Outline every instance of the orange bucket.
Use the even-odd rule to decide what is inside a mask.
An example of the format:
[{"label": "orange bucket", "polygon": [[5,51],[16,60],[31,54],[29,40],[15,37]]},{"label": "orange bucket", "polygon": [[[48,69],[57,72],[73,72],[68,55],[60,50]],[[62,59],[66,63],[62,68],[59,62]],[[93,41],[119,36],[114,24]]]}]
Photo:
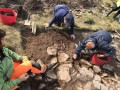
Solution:
[{"label": "orange bucket", "polygon": [[0,8],[0,22],[3,24],[8,25],[12,25],[16,22],[17,14],[18,13],[14,12],[16,11],[8,8]]}]

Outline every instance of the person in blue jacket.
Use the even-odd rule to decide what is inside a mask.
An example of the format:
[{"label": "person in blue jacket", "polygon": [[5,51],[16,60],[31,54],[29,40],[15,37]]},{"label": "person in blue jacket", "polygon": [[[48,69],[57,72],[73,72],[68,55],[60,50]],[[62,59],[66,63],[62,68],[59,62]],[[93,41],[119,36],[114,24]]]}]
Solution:
[{"label": "person in blue jacket", "polygon": [[65,25],[66,27],[70,27],[70,34],[71,38],[75,39],[74,30],[74,18],[71,12],[69,12],[69,10],[67,6],[62,4],[58,5],[57,4],[54,8],[53,14],[54,12],[53,18],[49,24],[45,26],[47,27],[46,28],[50,27],[53,25],[51,24],[56,24],[57,26],[61,26]]},{"label": "person in blue jacket", "polygon": [[95,53],[96,53],[100,51],[104,51],[106,53],[104,55],[100,54],[96,55],[100,58],[101,58],[109,56],[113,56],[115,54],[116,50],[114,47],[110,46],[110,44],[112,40],[111,34],[108,32],[104,30],[100,30],[96,32],[95,32],[91,35],[86,38],[81,42],[79,43],[77,48],[75,50],[75,54],[73,55],[73,59],[77,59],[79,57],[82,52],[81,51],[85,49],[90,50],[94,51],[92,52]]}]

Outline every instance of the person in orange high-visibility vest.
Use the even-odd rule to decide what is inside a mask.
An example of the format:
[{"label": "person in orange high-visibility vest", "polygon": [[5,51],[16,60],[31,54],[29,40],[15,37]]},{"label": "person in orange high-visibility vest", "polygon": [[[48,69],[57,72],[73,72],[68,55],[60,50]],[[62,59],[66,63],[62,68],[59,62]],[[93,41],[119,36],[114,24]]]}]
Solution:
[{"label": "person in orange high-visibility vest", "polygon": [[16,86],[22,82],[22,81],[26,81],[29,77],[28,73],[27,72],[31,71],[33,73],[37,74],[44,73],[48,70],[52,68],[56,63],[50,63],[46,65],[42,63],[41,62],[41,61],[36,62],[34,61],[29,61],[26,56],[23,56],[19,55],[7,48],[3,47],[3,41],[4,37],[6,34],[4,31],[0,30],[0,90],[14,90],[19,87]]}]

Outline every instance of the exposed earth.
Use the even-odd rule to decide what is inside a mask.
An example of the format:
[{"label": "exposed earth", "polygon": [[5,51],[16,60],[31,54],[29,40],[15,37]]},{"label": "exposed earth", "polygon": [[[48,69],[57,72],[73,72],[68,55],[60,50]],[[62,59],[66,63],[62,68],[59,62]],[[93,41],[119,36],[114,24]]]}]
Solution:
[{"label": "exposed earth", "polygon": [[[37,75],[34,77],[32,77],[28,80],[25,83],[33,89],[31,90],[120,90],[120,56],[120,49],[119,51],[120,45],[120,38],[119,34],[115,32],[111,32],[113,39],[112,45],[117,49],[117,60],[116,57],[113,57],[111,62],[107,63],[106,65],[100,66],[101,67],[91,64],[91,58],[84,59],[86,58],[81,58],[77,60],[73,63],[72,56],[77,45],[79,41],[83,39],[87,36],[94,32],[95,31],[89,30],[85,30],[81,29],[75,30],[75,33],[76,39],[74,40],[71,39],[68,34],[69,30],[62,30],[50,29],[41,28],[37,27],[37,31],[36,35],[32,34],[31,32],[31,28],[28,26],[23,26],[18,23],[13,27],[17,28],[19,27],[21,35],[22,41],[22,46],[23,52],[20,52],[21,54],[26,55],[30,58],[29,59],[37,61],[39,59],[40,59],[46,64],[52,61],[57,60],[59,61],[59,64],[58,64],[51,70],[45,73],[46,74]],[[24,3],[24,8],[27,8],[32,13],[33,11],[37,13],[41,13],[42,10],[47,7],[52,7],[59,2],[60,3],[64,3],[69,5],[72,9],[81,5],[83,5],[84,8],[93,7],[97,4],[101,5],[101,2],[98,0],[89,0],[86,4],[86,0],[75,0],[75,2],[71,2],[71,0],[66,1],[60,0],[25,0],[21,0],[21,2],[19,2],[15,0],[5,1],[7,0],[2,0],[0,3],[5,3],[7,7],[10,3],[17,4],[25,2]],[[57,54],[55,55],[50,55],[48,51],[48,49],[51,48],[49,51],[51,50],[55,50]],[[99,6],[100,10],[104,7]],[[18,18],[19,22],[22,18]],[[20,17],[25,17],[24,15]]]},{"label": "exposed earth", "polygon": [[[31,59],[37,60],[39,59],[43,60],[44,63],[48,63],[55,57],[51,57],[47,52],[47,48],[52,46],[57,45],[59,48],[59,52],[63,52],[69,55],[70,57],[68,60],[63,63],[59,64],[57,67],[52,70],[53,71],[55,75],[51,76],[54,77],[52,80],[48,80],[47,85],[46,82],[46,75],[47,74],[43,75],[43,80],[41,85],[39,79],[38,81],[34,80],[35,83],[32,83],[32,87],[35,88],[33,87],[37,88],[34,90],[80,90],[78,89],[74,89],[78,87],[76,85],[80,84],[80,83],[82,80],[79,81],[79,80],[80,79],[76,80],[78,74],[76,73],[83,67],[87,67],[88,70],[92,69],[93,67],[93,65],[90,66],[86,65],[82,62],[82,64],[81,65],[79,60],[72,64],[72,62],[68,62],[68,61],[72,61],[72,54],[74,53],[75,47],[75,43],[78,43],[78,41],[83,39],[83,38],[87,36],[94,31],[86,31],[82,30],[78,31],[75,32],[77,37],[74,41],[70,39],[69,35],[67,35],[67,33],[61,30],[62,31],[56,30],[39,30],[38,28],[37,35],[34,35],[32,34],[30,29],[26,29],[28,30],[22,30],[21,35],[22,33],[23,41],[24,53]],[[115,77],[114,74],[115,72],[119,78],[120,74],[120,63],[114,57],[111,62],[107,64],[115,68],[114,69],[111,73],[111,71],[102,69],[102,72],[98,73],[94,73],[96,76],[97,74],[100,75],[102,78],[102,74],[106,73],[108,74],[107,78],[105,75],[104,79]],[[59,68],[63,68],[61,67],[68,67],[70,71],[69,71],[71,79],[67,83],[64,79],[62,82],[60,79],[59,73],[58,75]],[[113,41],[113,45],[116,46],[116,45],[119,47],[114,41],[119,41],[118,38],[119,38],[117,34],[116,36],[116,33],[110,32],[112,33],[114,38]],[[82,85],[80,86],[87,84],[85,83],[90,83],[91,79],[90,80],[86,81],[88,80],[83,81]],[[42,87],[39,86],[45,85],[43,84],[44,82],[46,87],[42,89],[37,89]],[[65,74],[63,70],[62,75],[64,75]],[[97,89],[89,89],[92,90],[99,90]],[[30,81],[28,82],[33,82],[33,78],[32,81]],[[81,59],[82,60],[84,61],[85,60]],[[38,74],[37,78],[39,76]],[[90,78],[88,77],[87,77],[85,78]],[[93,88],[92,85],[91,88]],[[118,89],[117,89],[115,90],[120,90]],[[69,77],[68,75],[67,77]],[[64,66],[65,65],[67,66]],[[89,66],[89,69],[88,68]],[[74,75],[76,76],[73,76]]]}]

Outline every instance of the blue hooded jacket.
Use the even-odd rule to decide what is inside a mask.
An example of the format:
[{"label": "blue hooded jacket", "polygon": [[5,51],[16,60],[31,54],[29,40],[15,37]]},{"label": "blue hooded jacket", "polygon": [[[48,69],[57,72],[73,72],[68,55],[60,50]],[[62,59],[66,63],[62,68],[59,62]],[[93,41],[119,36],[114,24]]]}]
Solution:
[{"label": "blue hooded jacket", "polygon": [[116,49],[108,44],[111,43],[112,39],[112,38],[109,32],[108,32],[104,30],[100,30],[96,32],[95,32],[91,35],[86,38],[80,43],[79,42],[77,49],[76,47],[75,53],[78,55],[80,55],[81,51],[86,48],[86,44],[89,40],[90,41],[94,42],[95,46],[96,47],[92,50],[102,51],[105,51],[105,55],[104,53],[105,56],[109,56],[114,54],[116,50]]},{"label": "blue hooded jacket", "polygon": [[52,24],[58,21],[64,22],[64,18],[66,15],[67,22],[70,26],[71,27],[70,31],[71,29],[70,34],[73,34],[74,28],[74,18],[72,14],[71,12],[70,14],[68,7],[65,5],[56,5],[54,9],[54,14],[53,18],[49,24],[49,26],[52,26]]}]

